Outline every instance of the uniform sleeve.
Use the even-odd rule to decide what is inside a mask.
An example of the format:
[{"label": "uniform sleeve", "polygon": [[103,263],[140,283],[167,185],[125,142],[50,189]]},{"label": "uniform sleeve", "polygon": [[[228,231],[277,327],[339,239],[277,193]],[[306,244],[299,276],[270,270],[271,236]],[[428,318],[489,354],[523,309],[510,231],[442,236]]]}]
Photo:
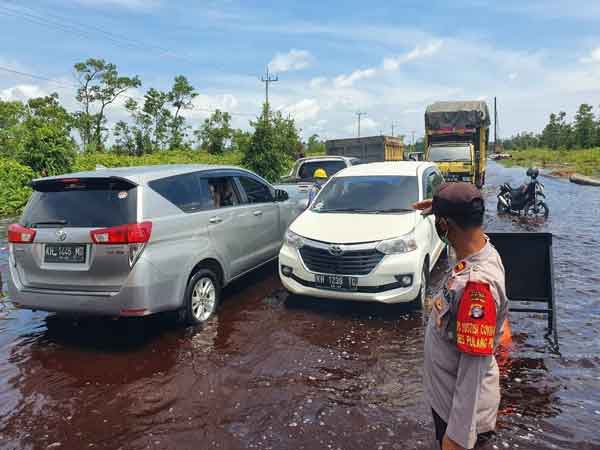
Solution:
[{"label": "uniform sleeve", "polygon": [[[492,283],[477,281],[470,288],[469,283],[461,296],[461,304],[464,300],[465,305],[459,305],[459,317],[461,307],[466,307],[467,311],[474,312],[478,306],[482,305],[483,314],[480,319],[472,319],[472,325],[478,325],[477,340],[472,336],[467,337],[471,344],[462,347],[470,347],[470,352],[466,348],[459,352],[458,369],[453,399],[446,433],[450,439],[465,448],[469,449],[473,448],[477,440],[477,410],[486,373],[493,364],[493,349],[495,336],[498,332],[496,309],[500,307],[501,302],[497,291]],[[495,331],[490,333],[482,332],[482,322],[486,322],[486,310],[489,314],[489,306],[494,306],[493,321],[487,325],[494,326]],[[478,315],[470,314],[470,318]]]},{"label": "uniform sleeve", "polygon": [[492,361],[493,356],[477,356],[461,353],[458,368],[457,379],[446,433],[450,439],[465,448],[469,449],[473,448],[477,440],[476,421],[477,406],[479,402],[479,397],[484,376]]}]

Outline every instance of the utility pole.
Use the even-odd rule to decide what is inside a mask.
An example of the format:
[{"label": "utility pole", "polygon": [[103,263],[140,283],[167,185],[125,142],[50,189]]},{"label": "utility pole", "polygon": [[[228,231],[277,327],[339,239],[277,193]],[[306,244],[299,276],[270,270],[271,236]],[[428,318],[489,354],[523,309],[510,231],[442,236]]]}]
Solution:
[{"label": "utility pole", "polygon": [[494,98],[494,153],[497,153],[497,123],[498,119],[497,112],[497,100],[495,96]]},{"label": "utility pole", "polygon": [[412,144],[414,150],[415,142],[415,135],[416,131],[414,130],[411,131],[412,137]]},{"label": "utility pole", "polygon": [[366,112],[362,112],[358,111],[360,112],[356,112],[356,114],[358,118],[358,135],[359,139],[361,135],[361,116],[366,115],[368,114]]},{"label": "utility pole", "polygon": [[392,122],[391,125],[391,136],[394,137],[394,132],[395,122]]},{"label": "utility pole", "polygon": [[279,81],[277,76],[273,76],[269,73],[269,69],[268,64],[266,70],[266,74],[265,76],[261,77],[261,82],[265,82],[265,94],[267,109],[268,111],[269,103],[269,84],[275,82]]}]

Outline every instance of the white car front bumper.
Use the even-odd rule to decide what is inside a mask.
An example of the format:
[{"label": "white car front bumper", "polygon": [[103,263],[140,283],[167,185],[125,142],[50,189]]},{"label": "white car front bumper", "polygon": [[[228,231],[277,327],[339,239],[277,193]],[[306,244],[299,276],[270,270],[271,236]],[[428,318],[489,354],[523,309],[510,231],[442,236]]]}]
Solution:
[{"label": "white car front bumper", "polygon": [[[418,251],[402,254],[386,255],[368,275],[358,276],[358,285],[356,291],[342,291],[319,288],[315,284],[315,273],[308,270],[303,261],[298,250],[284,243],[279,255],[279,274],[284,287],[293,294],[343,300],[368,301],[387,303],[407,303],[417,298],[421,285],[421,275],[424,258]],[[400,283],[395,277],[399,275],[412,275],[412,285],[403,288]],[[292,269],[292,273],[285,276],[281,268],[285,266]]]}]

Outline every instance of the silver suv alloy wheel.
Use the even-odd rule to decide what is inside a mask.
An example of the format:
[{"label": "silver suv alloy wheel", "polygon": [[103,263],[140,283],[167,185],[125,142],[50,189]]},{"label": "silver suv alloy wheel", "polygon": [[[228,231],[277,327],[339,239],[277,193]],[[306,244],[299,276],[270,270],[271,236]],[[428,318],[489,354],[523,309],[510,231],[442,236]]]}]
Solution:
[{"label": "silver suv alloy wheel", "polygon": [[202,322],[208,319],[214,311],[216,304],[216,290],[213,281],[208,277],[201,277],[196,283],[193,289],[191,307],[192,313],[197,320]]}]

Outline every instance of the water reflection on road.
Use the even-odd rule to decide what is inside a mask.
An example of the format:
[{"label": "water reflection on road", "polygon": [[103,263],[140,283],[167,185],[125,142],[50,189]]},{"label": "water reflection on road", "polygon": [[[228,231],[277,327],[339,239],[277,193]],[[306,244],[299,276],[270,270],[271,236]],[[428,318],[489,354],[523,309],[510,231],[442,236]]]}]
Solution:
[{"label": "water reflection on road", "polygon": [[[178,329],[168,317],[155,317],[148,320],[95,320],[67,321],[48,314],[14,310],[8,301],[0,303],[0,448],[128,449],[149,448],[259,448],[428,449],[432,446],[430,417],[422,398],[423,317],[400,306],[369,305],[290,297],[282,289],[271,265],[229,287],[219,315],[202,329]],[[534,223],[495,215],[495,188],[502,182],[524,179],[523,169],[504,169],[494,163],[488,174],[488,228],[495,231],[550,231],[556,235],[555,248],[561,353],[555,353],[543,338],[545,321],[535,316],[512,316],[516,345],[502,371],[503,401],[496,446],[527,449],[599,449],[600,396],[600,332],[597,326],[600,315],[600,263],[594,257],[600,246],[595,230],[600,216],[600,190],[570,184],[561,180],[544,178],[551,214],[547,223]],[[7,257],[0,227],[0,271],[6,274]],[[446,265],[443,261],[434,274],[434,284],[438,284]]]}]

